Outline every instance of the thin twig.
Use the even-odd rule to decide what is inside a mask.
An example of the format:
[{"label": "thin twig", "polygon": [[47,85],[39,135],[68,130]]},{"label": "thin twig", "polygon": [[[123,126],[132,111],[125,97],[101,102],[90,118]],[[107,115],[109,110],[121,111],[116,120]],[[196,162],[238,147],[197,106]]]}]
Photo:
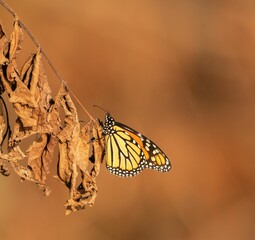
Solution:
[{"label": "thin twig", "polygon": [[66,81],[63,80],[58,72],[50,60],[46,53],[30,30],[27,27],[24,23],[17,15],[13,10],[5,1],[1,0],[0,0],[0,4],[18,21],[20,25],[24,30],[37,47],[40,48],[41,52],[44,57],[46,61],[49,65],[59,80],[65,85],[68,90],[72,95],[77,102],[85,112],[90,118],[91,120],[94,119],[92,116],[83,105],[75,94],[68,85]]}]

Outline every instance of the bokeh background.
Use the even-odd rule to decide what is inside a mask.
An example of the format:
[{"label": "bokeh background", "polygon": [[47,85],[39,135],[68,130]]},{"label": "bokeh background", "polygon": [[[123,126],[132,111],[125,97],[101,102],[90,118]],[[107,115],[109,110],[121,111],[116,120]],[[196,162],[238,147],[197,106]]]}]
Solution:
[{"label": "bokeh background", "polygon": [[[153,171],[145,171],[135,178],[123,179],[110,175],[103,165],[98,180],[99,193],[94,206],[83,211],[66,216],[64,214],[64,204],[68,193],[66,188],[51,176],[57,174],[53,165],[48,182],[53,191],[46,199],[33,183],[23,182],[14,174],[7,178],[0,175],[0,236],[2,240],[23,239],[29,240],[58,239],[104,239],[213,240],[251,240],[255,239],[255,29],[255,2],[251,0],[223,0],[219,1],[159,0],[86,1],[82,0],[71,1],[7,0],[35,35],[62,76],[93,116],[103,118],[104,112],[92,106],[97,104],[109,110],[116,119],[138,130],[153,140],[162,148],[172,161],[173,168],[169,174],[163,174]],[[12,18],[0,5],[0,17],[7,33],[11,34]],[[27,36],[19,60],[21,65],[35,48]],[[53,91],[57,90],[59,83],[50,70],[46,67]],[[89,120],[78,106],[81,120]]]}]

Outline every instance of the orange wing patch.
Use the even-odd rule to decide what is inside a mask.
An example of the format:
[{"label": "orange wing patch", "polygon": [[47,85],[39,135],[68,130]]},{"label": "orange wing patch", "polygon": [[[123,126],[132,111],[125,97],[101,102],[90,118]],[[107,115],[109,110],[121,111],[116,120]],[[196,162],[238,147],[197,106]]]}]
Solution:
[{"label": "orange wing patch", "polygon": [[135,134],[131,133],[133,132],[128,131],[127,132],[137,143],[141,148],[145,156],[146,160],[148,160],[150,156],[149,155],[148,151],[144,148],[144,145],[140,137]]}]

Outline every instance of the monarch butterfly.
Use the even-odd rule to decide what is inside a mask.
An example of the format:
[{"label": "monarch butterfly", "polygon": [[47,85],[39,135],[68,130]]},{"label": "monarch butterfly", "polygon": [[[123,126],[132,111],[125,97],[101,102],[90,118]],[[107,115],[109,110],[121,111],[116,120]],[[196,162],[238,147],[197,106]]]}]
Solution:
[{"label": "monarch butterfly", "polygon": [[117,122],[107,113],[105,117],[105,122],[103,126],[103,135],[105,136],[106,148],[106,166],[110,173],[114,174],[121,177],[132,177],[136,175],[146,168],[156,170],[162,172],[168,172],[171,168],[171,164],[168,158],[158,146],[150,140],[144,136],[133,129],[121,123]]}]

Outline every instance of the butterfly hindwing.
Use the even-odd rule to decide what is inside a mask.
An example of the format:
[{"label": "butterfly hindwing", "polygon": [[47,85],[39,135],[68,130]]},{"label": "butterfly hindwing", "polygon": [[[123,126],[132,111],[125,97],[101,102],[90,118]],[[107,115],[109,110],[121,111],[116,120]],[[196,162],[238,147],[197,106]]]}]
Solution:
[{"label": "butterfly hindwing", "polygon": [[125,129],[127,134],[131,136],[135,142],[139,145],[143,153],[146,160],[145,163],[145,167],[148,168],[153,169],[164,172],[169,171],[171,167],[169,159],[166,156],[160,148],[153,142],[151,140],[140,133],[132,129],[121,123],[116,122],[118,123],[115,124],[118,125]]}]

